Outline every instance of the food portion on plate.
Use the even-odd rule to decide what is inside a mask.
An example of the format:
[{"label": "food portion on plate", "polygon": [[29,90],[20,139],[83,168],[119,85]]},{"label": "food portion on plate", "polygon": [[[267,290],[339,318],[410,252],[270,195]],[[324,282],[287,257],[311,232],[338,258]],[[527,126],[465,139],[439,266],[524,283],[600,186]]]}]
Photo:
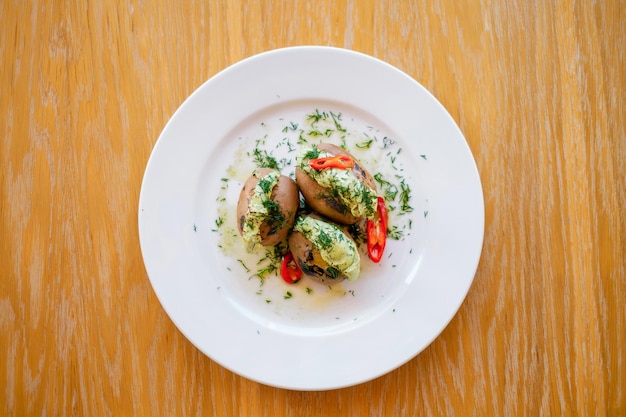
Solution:
[{"label": "food portion on plate", "polygon": [[245,183],[241,191],[237,206],[238,229],[245,243],[247,251],[252,252],[260,245],[267,246],[274,246],[286,238],[294,223],[298,209],[299,203],[298,189],[294,181],[289,176],[281,175],[280,171],[268,168],[259,168],[252,173]]},{"label": "food portion on plate", "polygon": [[[409,153],[403,153],[402,146],[379,127],[356,115],[326,110],[296,108],[261,120],[233,133],[236,144],[231,161],[223,168],[220,188],[216,197],[216,217],[211,231],[218,233],[217,246],[225,258],[225,273],[248,278],[238,281],[237,288],[248,294],[252,291],[262,302],[273,307],[295,297],[307,296],[313,302],[337,295],[355,295],[354,289],[369,287],[369,276],[391,276],[390,272],[402,267],[405,256],[416,248],[412,230],[424,220],[415,217],[414,208],[425,206],[422,199],[414,195],[410,186],[415,174],[406,164]],[[283,282],[293,283],[301,280],[306,282],[295,287],[285,286]],[[274,276],[279,279],[267,281]]]},{"label": "food portion on plate", "polygon": [[237,207],[238,228],[249,253],[257,249],[258,245],[273,246],[281,243],[287,238],[287,244],[282,246],[283,256],[281,275],[286,282],[293,283],[305,275],[320,283],[331,285],[345,280],[354,281],[360,277],[361,259],[358,242],[365,240],[369,258],[374,262],[379,262],[384,251],[387,231],[387,212],[384,198],[378,195],[375,180],[359,160],[349,152],[336,145],[322,142],[311,146],[302,146],[295,159],[295,181],[274,169],[264,168],[256,169],[243,185]]},{"label": "food portion on plate", "polygon": [[351,154],[338,146],[327,143],[322,143],[316,146],[302,148],[296,159],[296,181],[305,200],[312,209],[334,221],[343,224],[353,224],[364,218],[371,219],[375,217],[378,193],[374,179],[358,160]]},{"label": "food portion on plate", "polygon": [[316,281],[325,284],[334,284],[345,279],[353,281],[359,278],[361,259],[357,245],[348,232],[338,225],[315,215],[303,215],[298,218],[293,230],[288,239],[288,247],[295,261],[302,272]]}]

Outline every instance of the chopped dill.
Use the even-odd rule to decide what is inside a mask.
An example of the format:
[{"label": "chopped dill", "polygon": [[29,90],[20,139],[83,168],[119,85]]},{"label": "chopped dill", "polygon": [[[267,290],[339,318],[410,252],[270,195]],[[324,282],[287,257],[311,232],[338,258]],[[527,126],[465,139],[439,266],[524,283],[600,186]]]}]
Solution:
[{"label": "chopped dill", "polygon": [[371,146],[374,140],[370,138],[369,140],[366,140],[360,143],[355,144],[356,147],[360,149],[369,149]]},{"label": "chopped dill", "polygon": [[275,264],[271,263],[262,268],[257,270],[256,274],[252,276],[259,278],[263,283],[267,276],[277,271],[277,267]]},{"label": "chopped dill", "polygon": [[399,240],[403,238],[404,234],[401,230],[400,231],[396,225],[392,225],[394,226],[388,227],[387,233],[387,237],[394,240]]},{"label": "chopped dill", "polygon": [[338,122],[341,121],[341,113],[338,113],[336,114],[331,111],[330,110],[330,114],[335,125],[335,128],[340,132],[345,133],[346,131],[346,129]]},{"label": "chopped dill", "polygon": [[413,211],[413,207],[409,205],[411,189],[408,184],[407,185],[403,178],[400,184],[400,214],[409,213]]},{"label": "chopped dill", "polygon": [[383,139],[383,148],[387,148],[395,144],[395,141],[392,139],[386,136]]},{"label": "chopped dill", "polygon": [[262,168],[269,168],[279,170],[279,165],[275,158],[269,154],[266,150],[263,150],[257,147],[253,150],[253,160],[257,167]]},{"label": "chopped dill", "polygon": [[[278,145],[279,146],[286,145],[289,153],[294,152],[296,149],[292,143],[290,141],[289,137],[284,137]],[[291,164],[291,159],[288,159],[285,158],[281,159],[280,164],[285,166]]]},{"label": "chopped dill", "polygon": [[331,279],[335,279],[340,275],[340,271],[336,268],[331,266],[329,266],[326,271],[326,273]]},{"label": "chopped dill", "polygon": [[250,272],[250,270],[243,261],[243,260],[240,259],[236,260],[240,263],[245,270],[246,272]]},{"label": "chopped dill", "polygon": [[270,176],[265,176],[258,181],[258,185],[264,193],[268,193],[273,189],[274,183],[271,178],[267,178]]},{"label": "chopped dill", "polygon": [[260,279],[262,285],[266,277],[272,274],[278,275],[280,264],[283,256],[287,249],[287,241],[282,241],[273,247],[266,249],[263,257],[256,264],[258,269],[252,277],[256,277]]},{"label": "chopped dill", "polygon": [[318,158],[320,154],[320,150],[316,147],[313,147],[304,154],[304,158],[305,160],[314,159]]},{"label": "chopped dill", "polygon": [[318,237],[317,241],[322,249],[327,249],[333,246],[334,242],[331,236],[324,232],[326,231],[321,230]]},{"label": "chopped dill", "polygon": [[318,109],[315,109],[314,113],[310,114],[306,116],[306,119],[312,127],[320,121],[325,119],[329,116],[325,113],[326,112],[320,113]]},{"label": "chopped dill", "polygon": [[383,178],[382,173],[376,173],[373,177],[383,190],[384,198],[387,202],[391,202],[395,200],[399,191],[397,186]]},{"label": "chopped dill", "polygon": [[292,131],[294,131],[298,129],[298,124],[290,121],[288,126],[287,124],[282,130],[283,133],[286,133],[291,130]]}]

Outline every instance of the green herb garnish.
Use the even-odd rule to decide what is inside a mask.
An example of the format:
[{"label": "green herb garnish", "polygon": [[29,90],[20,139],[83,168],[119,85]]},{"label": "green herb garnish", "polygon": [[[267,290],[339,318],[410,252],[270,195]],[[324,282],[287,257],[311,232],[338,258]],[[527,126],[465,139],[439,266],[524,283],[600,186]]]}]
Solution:
[{"label": "green herb garnish", "polygon": [[258,181],[258,185],[264,193],[269,194],[272,190],[275,184],[273,179],[271,176],[267,175],[266,176],[262,178]]},{"label": "green herb garnish", "polygon": [[381,173],[376,173],[373,177],[375,180],[383,190],[384,197],[387,202],[391,202],[395,200],[398,193],[398,188],[396,185],[385,179],[383,177]]},{"label": "green herb garnish", "polygon": [[393,225],[395,226],[388,227],[387,232],[387,237],[394,240],[399,240],[404,237],[404,233],[400,230],[399,230],[397,226]]},{"label": "green herb garnish", "polygon": [[338,122],[341,121],[341,113],[336,114],[331,111],[330,114],[332,118],[334,123],[337,130],[344,133],[346,132],[346,129]]},{"label": "green herb garnish", "polygon": [[269,154],[266,150],[261,149],[257,147],[253,152],[253,160],[259,168],[269,168],[279,170],[279,165],[275,158]]},{"label": "green herb garnish", "polygon": [[368,139],[370,140],[366,140],[363,142],[355,144],[356,147],[362,149],[369,149],[371,146],[374,140],[372,139]]},{"label": "green herb garnish", "polygon": [[334,245],[334,242],[331,236],[330,237],[325,231],[321,230],[318,236],[317,242],[320,246],[320,248],[324,249],[328,249]]},{"label": "green herb garnish", "polygon": [[307,122],[309,122],[312,127],[320,121],[325,119],[329,116],[324,112],[325,113],[320,113],[318,109],[315,109],[314,113],[307,115],[306,118]]},{"label": "green herb garnish", "polygon": [[331,279],[335,279],[340,275],[340,271],[336,268],[332,266],[330,266],[326,269],[326,273]]},{"label": "green herb garnish", "polygon": [[409,213],[413,211],[413,207],[409,205],[411,191],[409,185],[405,183],[404,178],[400,183],[400,214]]},{"label": "green herb garnish", "polygon": [[241,259],[236,260],[242,265],[246,272],[250,272],[250,270]]}]

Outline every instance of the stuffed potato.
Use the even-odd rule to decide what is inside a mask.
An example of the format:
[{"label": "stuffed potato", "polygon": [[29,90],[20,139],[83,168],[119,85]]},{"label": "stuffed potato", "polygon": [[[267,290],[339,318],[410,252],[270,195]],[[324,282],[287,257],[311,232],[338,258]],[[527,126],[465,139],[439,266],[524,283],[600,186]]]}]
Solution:
[{"label": "stuffed potato", "polygon": [[[339,147],[328,143],[323,143],[315,147],[302,149],[296,160],[296,182],[306,202],[313,210],[334,221],[343,224],[353,224],[364,218],[373,218],[376,212],[377,191],[375,181],[370,174],[353,155]],[[349,168],[342,167],[340,162],[328,167],[316,168],[315,162],[326,160],[332,160],[333,157],[339,157],[344,161],[350,161]]]},{"label": "stuffed potato", "polygon": [[297,217],[293,230],[288,239],[290,250],[302,272],[318,282],[325,284],[335,284],[346,279],[352,281],[359,277],[360,269],[360,257],[357,246],[351,237],[339,226],[313,215]]},{"label": "stuffed potato", "polygon": [[238,229],[244,240],[248,251],[253,251],[258,245],[271,246],[276,244],[285,239],[294,222],[299,204],[298,188],[291,178],[281,175],[279,171],[266,168],[261,168],[254,171],[252,175],[247,179],[240,193],[237,208]]}]

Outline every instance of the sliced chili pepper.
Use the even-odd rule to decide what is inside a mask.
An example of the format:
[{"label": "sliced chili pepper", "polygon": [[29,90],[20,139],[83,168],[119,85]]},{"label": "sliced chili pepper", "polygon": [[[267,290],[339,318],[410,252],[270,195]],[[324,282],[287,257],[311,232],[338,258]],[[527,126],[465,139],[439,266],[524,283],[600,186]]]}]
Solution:
[{"label": "sliced chili pepper", "polygon": [[354,162],[349,156],[345,155],[338,155],[334,156],[312,159],[308,162],[310,167],[316,170],[321,170],[329,168],[348,169],[354,167]]},{"label": "sliced chili pepper", "polygon": [[300,280],[302,275],[302,271],[299,267],[291,252],[287,252],[284,256],[282,261],[281,270],[281,275],[284,281],[288,283],[295,283]]},{"label": "sliced chili pepper", "polygon": [[386,243],[387,227],[388,215],[385,203],[383,198],[379,196],[377,202],[377,213],[374,219],[367,222],[367,243],[368,255],[372,261],[378,263],[382,258],[382,257]]}]

